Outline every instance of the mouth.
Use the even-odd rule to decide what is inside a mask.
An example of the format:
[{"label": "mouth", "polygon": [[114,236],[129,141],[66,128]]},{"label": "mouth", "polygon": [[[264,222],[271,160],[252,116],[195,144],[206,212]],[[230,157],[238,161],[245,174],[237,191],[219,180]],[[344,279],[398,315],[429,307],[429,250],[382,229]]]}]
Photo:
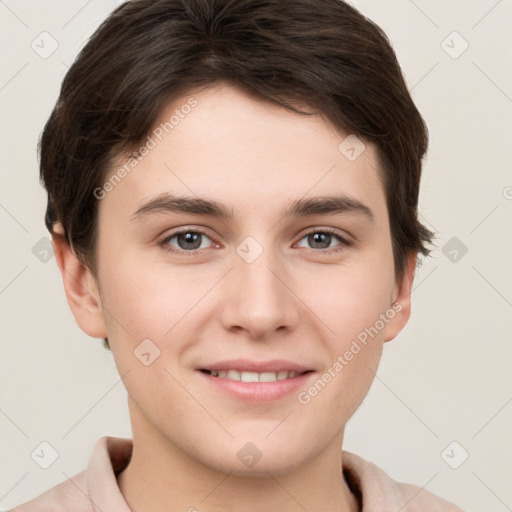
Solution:
[{"label": "mouth", "polygon": [[305,365],[285,359],[262,360],[238,358],[197,365],[195,369],[197,374],[201,377],[201,381],[210,390],[223,396],[228,396],[232,399],[250,404],[269,403],[282,399],[308,385],[316,374],[315,365]]},{"label": "mouth", "polygon": [[299,371],[292,370],[270,371],[257,372],[232,369],[211,370],[205,369],[200,369],[200,371],[213,377],[235,381],[240,381],[246,383],[254,383],[263,382],[268,383],[297,378],[309,373],[313,372],[313,370]]},{"label": "mouth", "polygon": [[305,370],[298,368],[293,370],[277,369],[273,371],[266,371],[265,367],[257,371],[231,368],[225,369],[223,364],[214,369],[196,368],[196,373],[202,377],[202,381],[209,389],[235,400],[249,404],[271,403],[285,398],[305,387],[311,382],[316,372],[312,370]]}]

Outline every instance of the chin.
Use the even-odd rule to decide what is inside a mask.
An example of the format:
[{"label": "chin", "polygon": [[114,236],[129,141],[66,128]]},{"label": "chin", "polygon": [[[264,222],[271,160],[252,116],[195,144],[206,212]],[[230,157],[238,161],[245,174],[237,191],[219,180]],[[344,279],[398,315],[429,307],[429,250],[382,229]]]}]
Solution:
[{"label": "chin", "polygon": [[239,461],[229,464],[224,460],[217,465],[215,469],[227,473],[241,477],[260,478],[269,478],[269,475],[275,476],[288,474],[292,472],[301,465],[301,459],[293,460],[286,458],[274,456],[266,457],[264,456],[252,465],[245,466]]},{"label": "chin", "polygon": [[[290,436],[287,444],[285,439],[278,436],[273,440],[263,438],[250,441],[250,435],[233,439],[214,453],[210,452],[208,460],[204,460],[204,450],[203,453],[203,463],[218,471],[244,477],[267,478],[271,475],[282,475],[292,472],[304,464],[305,458],[311,455],[312,444],[299,442],[296,437]],[[309,447],[307,453],[303,453],[305,446]],[[289,439],[294,440],[291,445]]]}]

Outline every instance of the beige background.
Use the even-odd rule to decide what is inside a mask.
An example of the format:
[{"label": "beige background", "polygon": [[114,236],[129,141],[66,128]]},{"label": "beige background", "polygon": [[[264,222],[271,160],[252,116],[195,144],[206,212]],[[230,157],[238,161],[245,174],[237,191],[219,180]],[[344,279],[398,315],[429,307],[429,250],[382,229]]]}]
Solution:
[{"label": "beige background", "polygon": [[[385,346],[382,363],[370,393],[347,427],[345,447],[376,463],[397,480],[412,482],[453,501],[468,511],[512,511],[512,444],[510,437],[512,418],[512,319],[512,227],[512,1],[362,0],[351,2],[386,31],[397,53],[414,99],[429,125],[431,142],[422,185],[420,208],[423,220],[438,232],[438,248],[419,270],[413,294],[413,315],[400,337]],[[109,352],[78,329],[67,304],[54,257],[43,263],[34,253],[44,251],[46,232],[44,225],[45,193],[38,183],[36,140],[57,98],[60,81],[87,36],[118,2],[111,0],[6,0],[0,2],[2,57],[0,76],[1,161],[0,214],[2,249],[0,279],[0,305],[2,313],[0,384],[0,508],[5,511],[84,469],[95,441],[102,435],[131,436],[125,394]],[[45,440],[57,450],[59,457],[47,470],[38,467],[29,454]],[[44,30],[59,44],[57,50],[44,60],[30,46]],[[461,460],[464,449],[470,456],[458,469],[450,468]],[[461,244],[468,248],[463,256]]]}]

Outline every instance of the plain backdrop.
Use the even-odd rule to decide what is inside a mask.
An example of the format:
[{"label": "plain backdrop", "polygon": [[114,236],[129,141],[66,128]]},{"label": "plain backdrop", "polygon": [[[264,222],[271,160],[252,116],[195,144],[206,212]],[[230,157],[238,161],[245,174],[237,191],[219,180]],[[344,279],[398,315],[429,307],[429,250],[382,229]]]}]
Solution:
[{"label": "plain backdrop", "polygon": [[[396,480],[415,483],[469,511],[512,511],[512,372],[512,240],[512,1],[360,0],[351,3],[386,31],[398,56],[414,99],[430,130],[430,147],[425,164],[420,203],[421,219],[438,234],[437,248],[418,270],[413,292],[411,320],[396,340],[385,345],[381,367],[367,397],[347,426],[344,448],[376,463]],[[0,506],[3,511],[29,499],[84,469],[96,440],[103,435],[131,436],[125,393],[110,353],[103,349],[101,341],[88,337],[77,327],[67,304],[55,258],[47,251],[48,235],[44,225],[45,193],[38,181],[37,139],[56,100],[62,78],[88,36],[119,2],[112,0],[0,0],[2,63],[0,70],[1,160],[0,216],[2,248],[0,279],[0,305],[2,312],[0,370]],[[45,440],[55,448],[59,458],[47,469],[40,468],[30,456]],[[43,36],[47,53],[59,44],[50,56],[33,49]]]}]

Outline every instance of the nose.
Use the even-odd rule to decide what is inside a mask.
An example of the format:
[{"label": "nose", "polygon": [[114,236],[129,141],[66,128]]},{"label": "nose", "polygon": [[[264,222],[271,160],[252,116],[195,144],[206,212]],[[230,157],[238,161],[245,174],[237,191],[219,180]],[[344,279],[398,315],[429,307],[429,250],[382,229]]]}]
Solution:
[{"label": "nose", "polygon": [[290,275],[290,270],[271,250],[265,250],[255,261],[249,262],[235,253],[234,258],[234,267],[226,278],[223,291],[225,293],[222,305],[221,320],[225,329],[239,334],[244,333],[252,339],[260,341],[273,336],[274,331],[292,331],[297,325],[300,315],[300,301],[293,289],[293,281]]}]

